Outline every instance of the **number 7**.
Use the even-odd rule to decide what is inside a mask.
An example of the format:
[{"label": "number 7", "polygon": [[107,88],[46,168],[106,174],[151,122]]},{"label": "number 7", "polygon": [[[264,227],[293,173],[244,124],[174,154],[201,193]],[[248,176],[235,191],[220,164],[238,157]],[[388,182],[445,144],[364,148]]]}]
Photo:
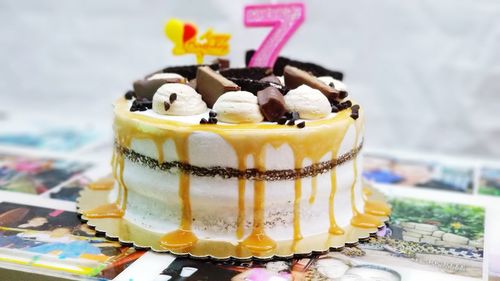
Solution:
[{"label": "number 7", "polygon": [[283,4],[274,4],[252,5],[246,6],[244,12],[244,26],[253,27],[272,26],[273,28],[261,44],[252,57],[249,63],[249,67],[272,67],[276,60],[280,51],[286,42],[293,34],[303,22],[305,18],[305,7],[303,3],[287,3]]}]

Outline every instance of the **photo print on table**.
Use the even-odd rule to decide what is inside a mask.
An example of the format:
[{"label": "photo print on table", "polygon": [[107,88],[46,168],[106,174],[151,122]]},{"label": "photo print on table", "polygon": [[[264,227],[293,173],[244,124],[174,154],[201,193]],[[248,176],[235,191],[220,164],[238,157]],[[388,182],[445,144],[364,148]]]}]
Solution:
[{"label": "photo print on table", "polygon": [[295,276],[291,269],[292,265],[296,260],[289,261],[279,260],[266,262],[252,261],[247,261],[243,262],[232,260],[219,262],[215,261],[196,260],[184,258],[176,258],[154,281],[164,281],[168,280],[173,281],[203,281],[208,280],[231,281],[262,280],[288,281],[297,280],[304,280]]},{"label": "photo print on table", "polygon": [[45,128],[34,127],[29,130],[20,130],[16,127],[15,130],[0,130],[0,146],[15,147],[25,148],[48,151],[61,152],[71,152],[85,147],[101,139],[100,135],[96,130],[86,129],[80,129],[69,127]]},{"label": "photo print on table", "polygon": [[44,270],[49,270],[99,278],[114,278],[129,265],[140,257],[145,252],[129,247],[123,247],[117,242],[109,241],[102,237],[96,237],[95,232],[86,225],[81,223],[76,213],[65,211],[7,202],[0,202],[0,261],[7,264],[9,263]]},{"label": "photo print on table", "polygon": [[48,195],[51,199],[56,199],[68,201],[76,202],[78,197],[80,193],[88,184],[92,182],[90,179],[84,176],[79,176],[50,191]]},{"label": "photo print on table", "polygon": [[428,188],[446,191],[451,191],[465,193],[472,193],[474,182],[474,166],[467,167],[459,165],[453,165],[436,162],[395,157],[384,154],[377,154],[369,153],[364,155],[363,168],[363,175],[365,179],[381,184],[385,184]]},{"label": "photo print on table", "polygon": [[484,195],[500,196],[500,168],[481,167],[479,171],[479,182],[478,193]]},{"label": "photo print on table", "polygon": [[382,229],[377,233],[377,237],[373,237],[367,242],[352,248],[346,248],[342,251],[343,255],[351,257],[356,260],[369,264],[379,264],[393,268],[399,268],[403,267],[430,272],[438,272],[450,274],[450,278],[456,275],[478,278],[482,277],[484,242],[484,228],[485,210],[481,207],[451,203],[445,203],[422,200],[401,198],[395,198],[390,200],[392,207],[392,214],[387,226]]},{"label": "photo print on table", "polygon": [[91,167],[91,163],[79,162],[71,160],[65,160],[53,158],[29,156],[0,153],[0,190],[26,193],[33,194],[40,194],[46,192],[71,178],[79,175]]},{"label": "photo print on table", "polygon": [[327,254],[318,256],[313,256],[309,258],[305,258],[294,261],[292,268],[292,273],[298,278],[292,280],[317,281],[358,280],[375,281],[379,280],[390,281],[398,281],[402,280],[401,274],[393,269],[383,266],[368,264],[352,259],[348,256],[344,255],[340,252],[331,252]]}]

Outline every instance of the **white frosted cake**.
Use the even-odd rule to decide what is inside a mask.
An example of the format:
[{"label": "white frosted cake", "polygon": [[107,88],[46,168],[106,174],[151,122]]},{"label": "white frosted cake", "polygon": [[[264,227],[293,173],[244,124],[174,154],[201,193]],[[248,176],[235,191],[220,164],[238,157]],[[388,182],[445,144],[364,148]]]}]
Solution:
[{"label": "white frosted cake", "polygon": [[[365,201],[361,179],[359,153],[363,144],[364,114],[360,106],[348,100],[345,85],[340,81],[342,74],[316,66],[279,58],[286,61],[273,69],[257,68],[221,69],[219,64],[203,66],[170,67],[134,83],[134,89],[116,102],[114,111],[115,149],[112,162],[114,178],[107,187],[111,189],[104,205],[82,212],[86,218],[121,218],[138,227],[159,234],[159,243],[163,249],[177,253],[189,253],[200,244],[223,243],[234,246],[235,251],[245,251],[254,256],[260,256],[286,244],[295,254],[301,241],[320,236],[342,236],[351,226],[375,230],[383,224],[380,218],[389,215],[390,207],[380,202]],[[102,182],[93,188],[102,188]]]}]

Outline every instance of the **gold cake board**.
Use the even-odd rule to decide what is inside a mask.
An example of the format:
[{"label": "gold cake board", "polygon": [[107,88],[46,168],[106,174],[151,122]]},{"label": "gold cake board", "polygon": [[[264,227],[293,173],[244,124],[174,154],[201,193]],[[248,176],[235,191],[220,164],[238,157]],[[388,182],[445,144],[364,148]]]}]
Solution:
[{"label": "gold cake board", "polygon": [[[156,252],[170,253],[179,256],[188,256],[194,258],[223,260],[232,258],[242,260],[256,259],[261,260],[267,260],[275,258],[282,258],[289,259],[295,256],[303,256],[322,253],[343,248],[345,246],[352,246],[363,240],[367,239],[379,230],[376,228],[361,228],[350,225],[344,229],[344,234],[338,235],[324,234],[304,237],[300,240],[276,241],[277,245],[274,249],[261,253],[253,253],[243,246],[223,241],[216,241],[199,239],[194,246],[187,251],[180,251],[166,250],[160,246],[160,240],[164,234],[151,231],[143,228],[123,218],[89,218],[83,215],[83,211],[92,209],[102,205],[108,204],[108,196],[111,190],[99,190],[86,188],[81,192],[77,202],[77,209],[82,221],[86,222],[91,227],[95,228],[98,234],[104,234],[107,239],[116,240],[125,245],[129,245],[141,249],[150,249]],[[386,201],[383,194],[372,187],[365,186],[364,195],[370,200]],[[379,227],[383,227],[388,217],[376,216],[382,223]]]}]

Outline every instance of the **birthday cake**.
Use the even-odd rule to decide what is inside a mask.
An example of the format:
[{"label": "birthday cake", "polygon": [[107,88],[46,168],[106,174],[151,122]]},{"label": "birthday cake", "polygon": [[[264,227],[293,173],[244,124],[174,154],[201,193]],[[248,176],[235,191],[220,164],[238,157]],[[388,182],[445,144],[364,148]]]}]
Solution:
[{"label": "birthday cake", "polygon": [[389,207],[382,202],[366,200],[360,173],[361,160],[359,154],[363,144],[364,113],[362,107],[350,99],[340,72],[329,70],[317,65],[279,57],[273,68],[229,68],[227,61],[222,60],[210,65],[168,67],[133,83],[133,89],[117,101],[114,108],[115,147],[112,160],[113,178],[105,183],[101,182],[91,185],[91,189],[109,189],[104,204],[82,212],[85,219],[100,219],[119,218],[139,229],[144,229],[157,235],[156,248],[176,253],[195,253],[199,255],[215,255],[218,247],[225,248],[228,256],[262,256],[269,252],[278,253],[287,247],[287,253],[308,253],[313,251],[307,241],[321,241],[324,248],[342,246],[352,238],[352,228],[365,229],[373,233],[390,213]]}]

